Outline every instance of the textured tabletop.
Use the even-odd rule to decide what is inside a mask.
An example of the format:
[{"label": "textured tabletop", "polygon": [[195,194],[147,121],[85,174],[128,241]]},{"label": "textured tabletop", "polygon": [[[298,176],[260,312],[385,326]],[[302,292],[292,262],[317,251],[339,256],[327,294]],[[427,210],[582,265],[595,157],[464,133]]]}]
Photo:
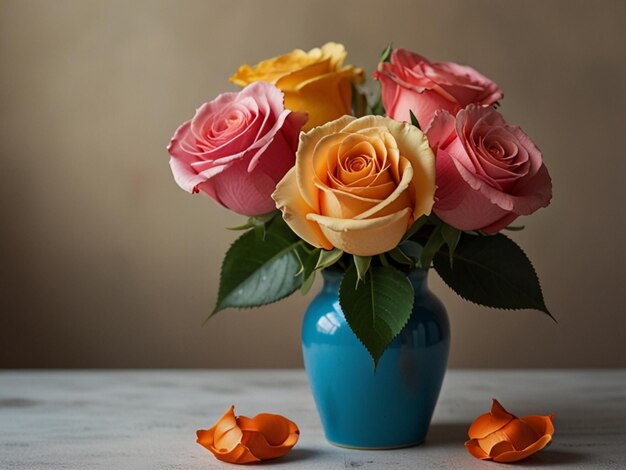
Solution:
[{"label": "textured tabletop", "polygon": [[304,373],[298,370],[180,371],[0,371],[0,469],[189,469],[236,468],[218,461],[195,441],[195,430],[210,427],[231,404],[236,404],[236,413],[251,416],[259,412],[280,413],[295,421],[301,429],[301,439],[290,455],[263,466],[290,469],[442,469],[505,468],[499,464],[478,461],[469,455],[463,446],[468,425],[477,416],[489,410],[491,398],[496,397],[511,411],[519,415],[556,413],[554,441],[548,448],[524,462],[522,468],[626,468],[626,371],[448,371],[427,441],[423,445],[408,449],[381,451],[358,451],[333,447],[325,442]]}]

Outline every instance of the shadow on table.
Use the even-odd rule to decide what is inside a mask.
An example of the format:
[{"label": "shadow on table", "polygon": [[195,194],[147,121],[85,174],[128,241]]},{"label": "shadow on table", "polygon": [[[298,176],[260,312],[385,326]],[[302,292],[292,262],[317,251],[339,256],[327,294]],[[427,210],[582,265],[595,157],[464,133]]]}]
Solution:
[{"label": "shadow on table", "polygon": [[431,423],[427,437],[423,445],[428,447],[452,444],[456,444],[463,445],[467,438],[467,431],[468,427],[467,423]]},{"label": "shadow on table", "polygon": [[520,462],[516,462],[515,465],[522,467],[531,467],[533,468],[545,466],[545,467],[559,465],[557,466],[571,465],[581,463],[588,463],[593,460],[593,456],[575,452],[559,450],[547,448],[532,456],[527,459]]},{"label": "shadow on table", "polygon": [[283,464],[288,465],[292,463],[297,462],[314,459],[324,452],[319,450],[315,450],[306,448],[299,448],[297,447],[292,450],[285,456],[281,458],[276,460],[271,460],[267,462],[277,466]]}]

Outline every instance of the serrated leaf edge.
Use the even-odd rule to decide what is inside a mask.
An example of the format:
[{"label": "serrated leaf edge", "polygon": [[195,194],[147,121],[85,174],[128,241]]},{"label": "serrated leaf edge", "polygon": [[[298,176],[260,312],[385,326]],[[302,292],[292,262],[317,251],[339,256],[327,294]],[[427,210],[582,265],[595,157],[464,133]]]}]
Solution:
[{"label": "serrated leaf edge", "polygon": [[411,296],[411,304],[410,313],[397,335],[392,338],[387,345],[383,351],[378,359],[375,359],[372,351],[368,347],[359,337],[353,330],[345,314],[344,309],[342,304],[341,293],[341,288],[339,288],[339,303],[346,323],[352,332],[359,342],[366,350],[372,359],[374,363],[374,372],[376,372],[378,364],[384,353],[387,349],[390,344],[397,338],[408,323],[413,313],[413,308],[415,304],[415,293],[414,288],[407,276],[403,274],[407,281],[410,285],[414,295]]},{"label": "serrated leaf edge", "polygon": [[[475,305],[477,305],[495,310],[515,311],[524,310],[536,310],[546,314],[555,322],[558,323],[556,319],[547,308],[543,291],[538,275],[532,262],[523,249],[507,236],[503,234],[500,234],[505,238],[516,244],[523,255],[528,262],[536,279],[541,297],[542,305],[545,309],[539,309],[532,307],[517,308],[513,307],[497,307],[483,304],[469,299],[460,293],[445,280],[443,276],[439,275],[439,276],[450,289],[463,299]],[[475,265],[478,264],[470,260],[460,256],[456,253],[454,253],[453,257]],[[447,258],[451,255],[440,250],[436,250],[435,256],[440,255]],[[507,282],[508,284],[513,286],[516,290],[520,290],[513,284]],[[489,271],[494,272],[481,265],[478,266]]]},{"label": "serrated leaf edge", "polygon": [[[228,305],[224,306],[217,301],[213,310],[203,324],[214,315],[228,308],[233,308],[239,310],[244,310],[256,308],[261,306],[270,305],[279,301],[289,296],[301,287],[300,285],[288,293],[271,301],[255,305],[243,306],[232,306]],[[302,240],[297,240],[290,244],[289,248],[285,248],[276,255],[271,258],[272,259],[282,255],[286,252],[292,251],[299,244],[303,243]],[[226,260],[226,256],[225,254],[220,269],[220,279],[222,278],[224,271],[224,265]],[[240,239],[241,237],[232,243],[226,253],[227,255],[230,250]],[[220,298],[219,287],[217,298]],[[279,235],[273,234],[273,236],[280,237]],[[296,261],[298,261],[297,255],[293,255],[296,256]],[[242,237],[246,235],[248,233],[244,233]],[[220,287],[221,289],[221,282]]]}]

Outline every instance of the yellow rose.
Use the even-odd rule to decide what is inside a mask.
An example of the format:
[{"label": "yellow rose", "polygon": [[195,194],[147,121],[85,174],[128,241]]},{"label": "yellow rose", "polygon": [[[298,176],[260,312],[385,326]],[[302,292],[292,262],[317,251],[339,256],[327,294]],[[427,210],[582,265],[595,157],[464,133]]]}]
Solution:
[{"label": "yellow rose", "polygon": [[383,253],[395,247],[414,220],[430,212],[434,202],[435,180],[435,162],[433,153],[425,136],[416,126],[378,116],[367,116],[357,119],[351,116],[345,116],[301,135],[295,165],[278,184],[272,196],[284,219],[296,234],[312,245],[328,250],[335,247],[355,255],[367,256]]},{"label": "yellow rose", "polygon": [[285,107],[294,111],[308,112],[309,119],[303,129],[304,131],[351,113],[352,83],[360,83],[363,79],[363,70],[352,66],[342,66],[347,54],[343,45],[331,42],[307,52],[297,49],[287,54],[260,62],[253,67],[243,64],[230,79],[235,84],[245,86],[256,81],[265,81],[275,84],[285,95]]}]

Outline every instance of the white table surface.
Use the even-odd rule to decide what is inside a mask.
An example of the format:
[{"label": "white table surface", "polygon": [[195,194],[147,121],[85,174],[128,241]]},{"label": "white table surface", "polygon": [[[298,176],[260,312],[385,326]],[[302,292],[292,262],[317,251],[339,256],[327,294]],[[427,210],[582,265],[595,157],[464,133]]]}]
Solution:
[{"label": "white table surface", "polygon": [[521,464],[525,468],[591,468],[626,469],[626,370],[585,371],[448,371],[426,443],[414,448],[382,451],[358,451],[334,447],[325,442],[304,373],[300,370],[68,371],[7,371],[0,371],[0,469],[190,469],[237,468],[233,465],[220,462],[195,442],[195,430],[208,428],[234,403],[238,414],[251,416],[259,412],[280,413],[296,422],[302,431],[300,441],[291,453],[282,458],[259,466],[292,469],[473,469],[506,468],[501,464],[477,461],[463,447],[468,426],[475,417],[489,410],[491,398],[496,397],[512,412],[519,415],[556,413],[554,441],[548,448]]}]

